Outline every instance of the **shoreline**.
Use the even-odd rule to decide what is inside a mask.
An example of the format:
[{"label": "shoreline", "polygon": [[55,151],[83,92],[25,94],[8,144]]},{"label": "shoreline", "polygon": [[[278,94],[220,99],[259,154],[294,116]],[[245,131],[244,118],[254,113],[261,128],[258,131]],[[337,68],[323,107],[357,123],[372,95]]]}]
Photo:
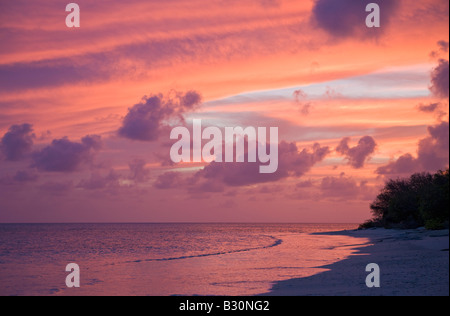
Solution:
[{"label": "shoreline", "polygon": [[[423,229],[398,230],[379,228],[371,228],[373,229],[317,233],[311,235],[343,235],[351,237],[370,239],[369,243],[356,247],[354,253],[347,258],[329,265],[322,266],[326,271],[309,277],[292,279],[274,282],[270,291],[260,296],[449,296],[449,230],[430,231]],[[370,263],[377,263],[380,268],[380,288],[367,288],[366,279],[370,272],[366,272],[366,266]]]}]

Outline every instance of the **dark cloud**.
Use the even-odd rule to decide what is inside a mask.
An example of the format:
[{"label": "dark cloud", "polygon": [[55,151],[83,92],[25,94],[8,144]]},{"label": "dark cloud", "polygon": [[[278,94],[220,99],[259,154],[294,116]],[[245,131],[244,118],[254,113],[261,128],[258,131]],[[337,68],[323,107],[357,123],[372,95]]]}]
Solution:
[{"label": "dark cloud", "polygon": [[142,159],[134,159],[133,161],[129,163],[130,174],[129,179],[130,179],[138,183],[146,182],[149,178],[150,174],[150,170],[144,167],[146,166],[146,161]]},{"label": "dark cloud", "polygon": [[437,58],[443,53],[448,53],[449,49],[449,42],[447,41],[442,40],[437,42],[438,50],[436,51],[432,51],[430,54],[431,57],[433,58]]},{"label": "dark cloud", "polygon": [[349,144],[350,138],[346,138],[342,139],[340,143],[336,149],[337,152],[345,156],[349,160],[349,164],[354,168],[363,168],[364,164],[369,157],[375,150],[376,146],[377,146],[375,140],[370,136],[363,136],[359,141],[357,146],[353,147],[349,147],[348,142]]},{"label": "dark cloud", "polygon": [[21,125],[12,125],[7,132],[3,137],[0,144],[0,149],[4,156],[6,160],[13,161],[17,161],[21,159],[28,153],[29,153],[33,145],[33,141],[35,137],[33,133],[32,125],[28,124],[23,124]]},{"label": "dark cloud", "polygon": [[429,171],[434,171],[448,167],[449,161],[449,122],[443,122],[435,126],[428,127],[429,137],[424,138],[419,142],[418,151],[418,160],[420,164],[424,170]]},{"label": "dark cloud", "polygon": [[367,39],[379,36],[388,25],[395,14],[399,2],[390,0],[379,0],[375,2],[380,6],[381,14],[381,28],[366,28],[366,17],[370,13],[366,12],[366,7],[370,2],[366,1],[350,0],[316,0],[314,5],[312,14],[314,23],[319,27],[335,38],[342,38],[357,37],[361,39]]},{"label": "dark cloud", "polygon": [[306,148],[300,151],[297,147],[295,143],[289,143],[284,141],[279,144],[278,153],[278,168],[276,172],[269,174],[262,174],[259,169],[260,163],[254,163],[248,162],[248,157],[245,153],[245,162],[212,162],[194,176],[194,180],[200,183],[202,179],[218,181],[229,186],[243,186],[260,183],[274,182],[290,176],[301,177],[306,173],[317,163],[322,161],[330,152],[329,147],[322,147],[316,143],[310,148]]},{"label": "dark cloud", "polygon": [[424,104],[422,103],[417,106],[419,110],[419,111],[427,113],[432,113],[437,109],[439,108],[440,104],[441,103],[436,103]]},{"label": "dark cloud", "polygon": [[449,43],[448,41],[440,40],[442,41],[438,41],[438,43],[437,43],[440,50],[444,52],[448,52],[449,50]]},{"label": "dark cloud", "polygon": [[196,174],[197,186],[199,189],[208,187],[202,184],[198,185],[200,179],[205,179],[214,182],[220,182],[230,186],[243,186],[257,183],[261,183],[275,181],[281,178],[278,171],[273,174],[259,174],[259,163],[254,163],[244,162],[240,163],[236,162],[217,162],[213,161],[202,170]]},{"label": "dark cloud", "polygon": [[[80,64],[80,60],[76,60],[67,58],[62,58],[49,61],[40,61],[25,63],[17,63],[9,65],[0,65],[0,90],[23,90],[53,86],[59,86],[76,82],[85,81],[100,80],[102,77],[99,72],[95,72],[93,65],[84,64]],[[101,57],[96,62],[101,63]]]},{"label": "dark cloud", "polygon": [[[107,51],[95,52],[87,52],[68,57],[47,59],[43,61],[19,62],[7,65],[0,65],[0,91],[17,91],[70,85],[100,83],[116,78],[131,77],[133,80],[141,76],[148,76],[148,70],[157,71],[167,67],[185,63],[191,60],[207,62],[201,57],[205,55],[207,60],[214,59],[219,61],[222,56],[228,59],[234,56],[241,56],[255,49],[271,52],[276,52],[284,42],[291,43],[291,37],[280,41],[280,30],[286,31],[285,24],[271,28],[254,28],[233,32],[225,30],[219,34],[196,34],[189,36],[150,39],[145,41],[130,41],[130,43],[119,45]],[[32,44],[27,46],[31,50],[40,50],[43,42],[48,43],[48,31],[26,29],[22,30],[2,28],[2,32],[8,37],[8,43],[12,42],[16,45],[23,45],[23,38],[33,38]],[[120,29],[110,29],[97,32],[90,29],[89,36],[89,42],[95,42],[115,31],[129,33],[136,33],[136,25],[119,25]],[[152,22],[150,26],[146,23],[143,27],[149,32],[164,32],[167,28],[166,21]],[[55,32],[51,34],[54,45],[62,43],[68,38],[61,32]],[[211,25],[209,21],[196,18],[192,23],[202,25],[206,28]],[[71,34],[71,39],[75,41],[82,41],[86,34],[82,33]],[[267,8],[271,4],[276,4],[279,0],[261,0]],[[183,20],[184,25],[192,21]],[[269,41],[274,45],[266,45]],[[252,41],[245,40],[252,37]],[[237,43],[240,45],[229,45]],[[228,0],[226,5],[230,5]]]},{"label": "dark cloud", "polygon": [[178,93],[177,92],[177,97],[181,101],[176,105],[181,108],[181,112],[185,112],[187,108],[189,110],[193,110],[202,102],[202,98],[201,95],[197,92],[192,90],[185,93],[186,94]]},{"label": "dark cloud", "polygon": [[81,139],[81,143],[73,142],[66,138],[53,140],[51,144],[39,151],[32,153],[32,166],[42,171],[61,172],[72,172],[78,170],[82,164],[92,162],[94,152],[101,148],[101,140],[100,136],[94,135],[90,135]]},{"label": "dark cloud", "polygon": [[442,52],[447,53],[449,50],[449,43],[448,41],[440,40],[442,41],[438,41],[438,44],[437,42],[439,48]]},{"label": "dark cloud", "polygon": [[440,59],[437,67],[432,70],[431,77],[431,83],[430,90],[437,96],[443,98],[449,98],[449,60]]},{"label": "dark cloud", "polygon": [[376,170],[376,173],[382,175],[391,175],[398,174],[402,175],[425,171],[434,172],[440,169],[442,170],[449,167],[449,122],[443,122],[435,126],[428,127],[429,136],[419,141],[417,154],[417,158],[413,157],[410,153],[401,156],[395,161],[391,162],[384,166],[380,167]]},{"label": "dark cloud", "polygon": [[298,177],[302,176],[309,171],[315,164],[324,160],[326,156],[330,153],[329,147],[323,147],[316,143],[310,148],[305,148],[299,152],[295,143],[281,142],[279,145],[279,167],[278,169],[283,177],[290,176],[290,175]]},{"label": "dark cloud", "polygon": [[[172,62],[180,57],[189,58],[197,52],[199,48],[195,41],[200,39],[178,39],[161,40],[133,43],[121,45],[107,52],[84,53],[76,56],[48,59],[41,61],[22,62],[4,65],[0,65],[0,91],[36,89],[82,83],[87,84],[98,82],[104,82],[114,77],[128,75],[136,75],[137,69],[126,69],[120,62],[125,55],[130,62],[145,63],[145,69],[159,67]],[[212,49],[217,42],[214,38],[205,38]],[[17,31],[10,34],[9,38],[14,38],[18,35]],[[30,36],[30,32],[35,32],[27,29],[27,33],[20,36]],[[42,36],[36,30],[36,36]],[[92,34],[95,38],[101,34]],[[4,27],[2,31],[9,32]]]},{"label": "dark cloud", "polygon": [[418,161],[409,153],[401,156],[395,161],[391,162],[384,166],[380,167],[376,170],[376,173],[382,175],[405,174],[411,174],[417,171],[420,167]]},{"label": "dark cloud", "polygon": [[[376,173],[383,175],[390,175],[397,174],[402,175],[425,171],[434,172],[438,170],[447,168],[449,164],[449,123],[444,121],[434,126],[429,126],[428,131],[429,135],[425,138],[419,141],[416,159],[412,154],[408,153],[391,162],[384,166],[377,168]],[[449,64],[448,60],[440,59],[437,67],[432,70],[431,77],[431,84],[430,89],[437,97],[449,98]],[[419,104],[418,109],[423,112],[428,112],[430,113],[439,112],[440,103],[432,103],[428,104]],[[448,42],[444,41],[438,41],[439,51],[448,52]],[[433,51],[432,55],[437,53]],[[445,113],[441,111],[441,115]]]},{"label": "dark cloud", "polygon": [[201,102],[201,97],[196,91],[189,91],[185,93],[172,92],[168,97],[161,94],[144,97],[142,101],[128,110],[128,113],[123,120],[122,125],[118,132],[120,136],[133,140],[146,141],[153,141],[157,140],[162,129],[167,126],[167,120],[175,120],[184,121],[182,116],[185,112],[194,110]]},{"label": "dark cloud", "polygon": [[212,162],[189,178],[183,178],[180,173],[172,172],[168,172],[163,174],[158,177],[154,185],[158,189],[185,188],[194,197],[207,197],[206,193],[213,193],[224,192],[227,187],[240,187],[255,184],[275,182],[290,176],[297,177],[301,177],[307,172],[317,163],[323,160],[330,152],[329,147],[323,147],[316,143],[312,146],[299,151],[295,143],[289,143],[284,141],[279,144],[278,151],[278,168],[276,172],[268,174],[260,173],[261,162],[252,163],[248,161],[248,152],[244,153],[244,162]]}]

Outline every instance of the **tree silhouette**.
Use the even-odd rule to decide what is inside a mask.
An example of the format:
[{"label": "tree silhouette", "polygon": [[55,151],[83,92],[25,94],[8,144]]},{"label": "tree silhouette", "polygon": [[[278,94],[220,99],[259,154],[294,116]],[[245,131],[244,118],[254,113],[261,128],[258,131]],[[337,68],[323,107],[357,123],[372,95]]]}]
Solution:
[{"label": "tree silhouette", "polygon": [[439,171],[433,175],[428,173],[420,173],[414,174],[407,179],[392,179],[387,182],[381,192],[370,206],[373,215],[373,219],[361,225],[362,228],[377,226],[382,226],[388,228],[415,228],[423,226],[429,229],[440,229],[448,226],[449,212],[449,169],[445,171]]}]

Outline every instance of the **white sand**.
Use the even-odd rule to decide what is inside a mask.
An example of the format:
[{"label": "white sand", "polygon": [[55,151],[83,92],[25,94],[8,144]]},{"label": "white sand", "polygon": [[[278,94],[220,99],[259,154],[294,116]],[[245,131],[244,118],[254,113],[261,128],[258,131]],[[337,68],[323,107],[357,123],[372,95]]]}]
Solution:
[{"label": "white sand", "polygon": [[[357,252],[346,259],[324,267],[331,270],[308,277],[276,282],[270,292],[263,295],[300,296],[309,295],[332,296],[449,296],[449,290],[449,230],[429,231],[423,229],[411,230],[400,230],[371,229],[367,230],[325,233],[331,235],[337,234],[351,236],[357,238],[368,238],[370,242],[357,248]],[[365,270],[368,263],[377,263],[380,268],[380,288],[368,288],[365,281],[368,274]]]}]

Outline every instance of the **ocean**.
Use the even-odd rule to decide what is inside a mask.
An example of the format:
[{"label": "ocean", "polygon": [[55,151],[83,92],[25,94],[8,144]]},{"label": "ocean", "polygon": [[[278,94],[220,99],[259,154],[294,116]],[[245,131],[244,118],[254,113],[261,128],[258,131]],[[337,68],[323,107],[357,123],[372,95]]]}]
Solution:
[{"label": "ocean", "polygon": [[[256,295],[268,292],[274,282],[292,278],[305,277],[327,270],[320,267],[347,258],[354,250],[355,238],[345,236],[312,234],[322,232],[355,229],[357,224],[224,224],[220,223],[184,224],[180,223],[144,224],[0,224],[0,295],[129,295],[152,296],[187,295]],[[65,269],[69,263],[76,263],[80,268],[80,288],[68,288],[65,281],[68,274]]]}]

